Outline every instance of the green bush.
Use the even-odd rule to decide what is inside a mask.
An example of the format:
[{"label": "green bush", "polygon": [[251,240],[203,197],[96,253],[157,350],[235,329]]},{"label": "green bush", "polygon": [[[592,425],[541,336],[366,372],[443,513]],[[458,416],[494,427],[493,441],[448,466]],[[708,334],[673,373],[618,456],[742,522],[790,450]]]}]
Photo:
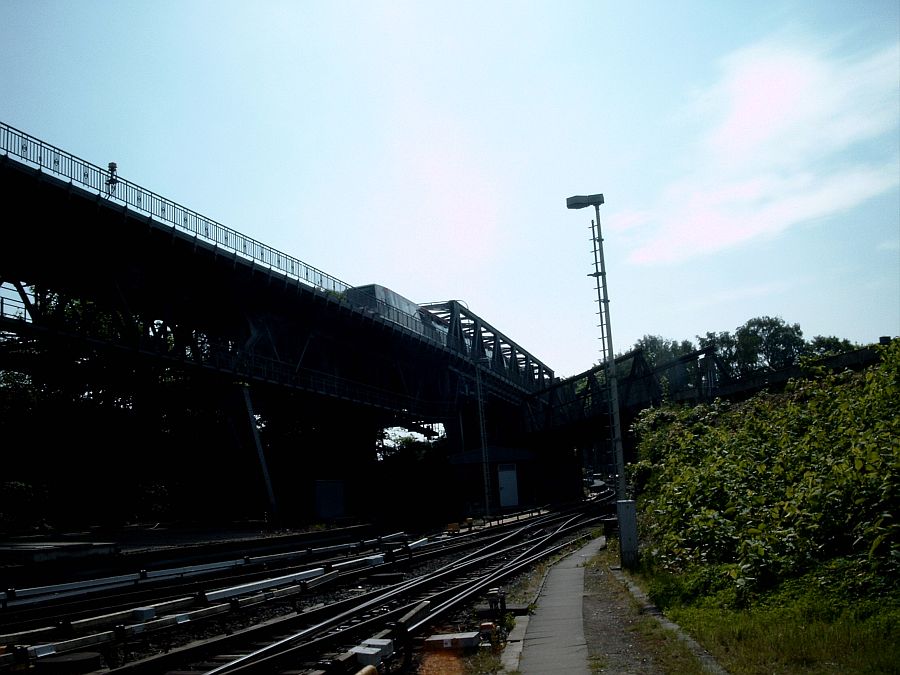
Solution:
[{"label": "green bush", "polygon": [[654,578],[653,595],[662,603],[715,596],[725,606],[743,606],[789,579],[815,572],[835,583],[844,597],[856,600],[893,587],[900,576],[900,533],[895,508],[900,451],[900,339],[882,348],[880,363],[861,372],[823,373],[790,383],[783,394],[764,393],[738,405],[721,402],[690,408],[671,406],[645,411],[636,422],[639,460],[631,469],[639,500],[642,553],[648,573]]}]

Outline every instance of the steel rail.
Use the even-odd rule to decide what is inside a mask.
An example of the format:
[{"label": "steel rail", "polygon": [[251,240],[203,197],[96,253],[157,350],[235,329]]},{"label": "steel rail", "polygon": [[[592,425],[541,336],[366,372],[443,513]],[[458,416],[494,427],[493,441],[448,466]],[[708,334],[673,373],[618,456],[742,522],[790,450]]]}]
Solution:
[{"label": "steel rail", "polygon": [[[17,645],[30,638],[41,640],[28,649],[29,660],[40,660],[41,655],[66,653],[97,645],[126,644],[129,638],[176,627],[170,615],[181,616],[184,623],[220,616],[230,606],[214,603],[228,601],[232,610],[245,606],[251,607],[270,600],[283,600],[325,582],[352,579],[378,570],[425,560],[438,555],[445,556],[461,548],[484,545],[484,539],[488,540],[488,548],[493,547],[497,539],[509,540],[509,535],[503,531],[513,528],[523,536],[529,521],[518,521],[473,532],[461,538],[424,539],[394,548],[390,546],[400,538],[409,538],[405,533],[352,543],[253,557],[254,561],[278,562],[286,558],[309,557],[311,551],[321,554],[345,550],[349,553],[372,547],[382,547],[384,566],[371,567],[370,556],[365,555],[354,562],[353,558],[332,559],[332,572],[310,578],[311,570],[294,567],[291,574],[273,578],[270,573],[241,574],[245,583],[248,577],[261,580],[239,586],[211,591],[206,584],[192,588],[198,592],[187,597],[177,596],[177,603],[168,598],[147,605],[146,595],[141,607],[120,604],[99,616],[95,614],[71,622],[71,629],[61,633],[70,621],[56,621],[57,627],[48,626],[28,631],[14,641]],[[326,619],[339,607],[354,608],[362,598],[354,597],[318,611],[304,611],[302,619],[307,622],[320,614]],[[182,567],[175,570],[160,570],[162,579],[174,573],[192,572],[192,567]],[[309,578],[300,585],[292,578],[292,586],[284,586],[287,578],[299,575]],[[533,527],[546,526],[547,516],[534,519]],[[143,613],[154,610],[145,617],[133,616],[136,609]],[[297,616],[286,617],[285,624],[296,623]],[[383,589],[365,594],[367,598],[382,593]],[[184,594],[187,589],[178,587],[179,593]],[[140,662],[131,664],[141,670]],[[230,560],[222,563],[227,565],[236,561]],[[252,595],[243,594],[248,588]]]},{"label": "steel rail", "polygon": [[[340,630],[335,631],[334,622],[348,624],[352,619],[352,627],[347,627],[346,631],[355,635],[365,627],[386,621],[412,605],[400,599],[410,593],[420,593],[419,580],[409,580],[384,589],[372,591],[359,598],[349,598],[334,605],[304,612],[301,616],[286,617],[275,626],[269,625],[259,629],[249,628],[227,637],[214,639],[214,643],[231,654],[242,651],[238,644],[261,639],[262,633],[271,632],[281,626],[289,626],[299,620],[307,622],[314,621],[317,625],[306,628],[302,636],[292,635],[282,638],[278,649],[273,650],[270,645],[267,653],[248,655],[238,664],[233,660],[226,664],[218,663],[213,667],[221,669],[224,665],[234,669],[230,672],[267,672],[283,659],[292,659],[340,640],[348,639]],[[115,672],[159,672],[164,663],[186,663],[190,650],[186,649],[155,657],[148,662],[137,662],[117,668]],[[443,600],[474,582],[470,579],[462,584],[456,583],[431,596],[434,600]],[[462,556],[467,561],[462,567],[469,569],[483,565],[485,556]],[[535,520],[534,528],[515,528],[521,536],[526,536],[528,530],[550,525],[546,516]],[[372,615],[374,607],[378,607],[378,617],[360,621],[357,616],[362,606]],[[443,579],[452,574],[444,567],[430,574]],[[522,549],[522,545],[509,546],[490,557],[506,554],[510,551]],[[202,668],[214,665],[202,652],[194,658],[204,659]],[[513,561],[521,568],[525,565],[519,554]],[[556,535],[566,530],[564,524],[556,529]],[[207,654],[212,643],[202,646]],[[525,551],[534,549],[536,545],[532,542]],[[566,522],[572,527],[573,520],[570,516]],[[508,541],[508,534],[499,538]],[[398,609],[396,601],[404,603]],[[496,540],[488,547],[496,547]],[[483,579],[485,575],[479,574],[478,579]],[[381,598],[381,605],[376,601]],[[385,607],[385,602],[392,606]]]},{"label": "steel rail", "polygon": [[[147,660],[128,663],[114,668],[113,672],[141,674],[159,672],[174,664],[182,664],[188,661],[191,653],[200,651],[194,658],[204,658],[204,653],[209,651],[212,645],[220,645],[216,649],[226,649],[228,653],[235,653],[234,643],[246,642],[249,636],[256,636],[254,642],[264,639],[261,634],[302,622],[308,626],[302,630],[302,642],[292,647],[297,650],[308,650],[324,640],[333,639],[328,636],[322,637],[315,636],[329,630],[349,617],[353,617],[361,611],[360,607],[367,608],[381,606],[385,603],[394,602],[411,593],[418,592],[417,586],[427,582],[427,574],[419,577],[368,592],[360,596],[342,599],[327,605],[306,610],[301,614],[286,616],[261,626],[253,626],[231,634],[212,639],[199,646],[188,646],[155,656]],[[395,607],[378,616],[382,620],[408,607],[410,603],[404,603],[400,610]],[[451,573],[445,566],[429,573],[439,579]],[[365,570],[356,570],[341,574],[341,578],[352,578],[356,573],[376,571],[380,568],[372,568]],[[421,557],[427,558],[436,553],[443,553],[447,550],[417,552],[413,562]],[[259,668],[258,661],[240,666]],[[290,629],[292,634],[288,638],[297,638],[296,629]],[[384,566],[389,567],[404,562],[398,560]],[[474,561],[465,567],[477,566],[481,561]],[[354,623],[354,630],[364,624]],[[279,658],[278,654],[271,654],[271,658]],[[471,546],[480,542],[467,542]],[[397,553],[403,549],[394,549]]]},{"label": "steel rail", "polygon": [[578,518],[574,519],[554,532],[548,535],[527,550],[506,563],[499,569],[489,573],[476,583],[463,588],[459,594],[452,596],[430,610],[426,616],[416,623],[407,628],[411,633],[415,633],[432,623],[447,611],[482,590],[542,559],[554,551],[564,548],[584,539],[587,535],[548,549],[545,548],[549,542],[570,531],[582,528],[599,519],[599,517],[593,517],[586,520]]},{"label": "steel rail", "polygon": [[[399,584],[383,593],[333,617],[210,670],[205,675],[220,675],[240,673],[272,672],[277,663],[311,647],[311,642],[319,640],[313,637],[337,624],[387,601],[436,583],[446,577],[456,575],[521,547],[521,545],[508,547],[478,556],[465,556],[461,565],[451,564],[422,577]],[[484,575],[455,584],[430,596],[432,602],[436,599],[443,601],[439,610],[429,611],[428,617],[409,627],[410,632],[415,632],[451,606],[458,604],[488,585],[508,576],[539,559],[541,555],[526,556],[543,547],[550,541],[571,529],[581,527],[600,518],[595,516],[585,521],[581,515],[571,518],[553,532],[547,535],[508,562],[504,562],[496,569]],[[358,623],[350,629],[354,631],[360,629]]]},{"label": "steel rail", "polygon": [[217,675],[230,672],[239,672],[246,667],[259,668],[259,663],[274,658],[281,658],[293,648],[299,647],[304,638],[315,635],[355,615],[421,588],[437,583],[443,578],[461,573],[480,564],[489,558],[499,556],[507,548],[502,550],[474,557],[469,555],[422,576],[396,584],[352,607],[314,625],[209,671],[206,675]]},{"label": "steel rail", "polygon": [[[204,604],[220,600],[226,595],[231,597],[250,592],[248,585],[275,587],[288,585],[287,578],[307,574],[313,569],[336,569],[344,575],[370,570],[372,553],[380,550],[394,555],[395,551],[389,547],[395,545],[403,532],[384,537],[350,543],[248,556],[211,563],[143,570],[114,577],[95,578],[48,586],[12,590],[1,594],[14,596],[3,601],[7,606],[0,609],[0,634],[9,626],[19,629],[0,638],[16,637],[18,643],[37,635],[46,643],[48,630],[75,629],[82,625],[98,626],[97,613],[111,617],[107,623],[119,622],[118,617],[149,604],[163,604],[187,594]],[[17,596],[22,596],[22,604],[14,604]],[[344,557],[328,557],[342,553]]]},{"label": "steel rail", "polygon": [[302,560],[304,565],[316,560],[325,564],[341,562],[338,558],[327,559],[330,554],[343,553],[348,556],[355,553],[361,554],[365,551],[377,551],[388,545],[398,542],[398,538],[409,539],[405,533],[397,533],[386,537],[319,547],[307,547],[275,553],[250,554],[213,562],[186,564],[170,567],[146,568],[113,576],[88,578],[52,584],[19,588],[9,588],[5,591],[0,591],[0,627],[13,610],[24,606],[54,602],[65,599],[75,599],[91,594],[123,588],[133,589],[157,582],[223,574],[235,571],[235,577],[240,578],[245,570],[249,570],[251,576],[258,573],[261,568],[276,569],[293,566]]}]

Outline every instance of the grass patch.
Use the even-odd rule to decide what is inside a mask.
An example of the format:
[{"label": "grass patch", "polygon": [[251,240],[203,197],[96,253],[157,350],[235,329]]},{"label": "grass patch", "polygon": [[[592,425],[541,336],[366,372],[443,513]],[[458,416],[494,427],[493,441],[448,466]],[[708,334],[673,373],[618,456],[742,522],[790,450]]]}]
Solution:
[{"label": "grass patch", "polygon": [[484,649],[480,649],[470,655],[466,656],[463,662],[463,671],[465,675],[487,675],[500,672],[502,666],[500,654],[492,650]]},{"label": "grass patch", "polygon": [[728,671],[734,675],[784,673],[900,673],[900,610],[888,609],[861,620],[848,613],[834,620],[809,619],[803,607],[789,606],[776,608],[756,608],[745,610],[731,610],[697,607],[672,608],[669,613],[673,619],[707,648]]},{"label": "grass patch", "polygon": [[655,661],[667,675],[702,675],[704,671],[699,660],[684,642],[677,637],[673,632],[665,628],[654,617],[644,616],[635,624],[635,629],[646,649],[652,653]]},{"label": "grass patch", "polygon": [[736,606],[728,592],[708,590],[706,594],[690,593],[697,588],[695,579],[643,569],[631,576],[669,616],[709,652],[732,675],[848,673],[875,674],[900,673],[900,592],[881,588],[879,593],[851,593],[839,579],[824,576],[821,570],[787,582],[765,594],[759,594],[743,606]]}]

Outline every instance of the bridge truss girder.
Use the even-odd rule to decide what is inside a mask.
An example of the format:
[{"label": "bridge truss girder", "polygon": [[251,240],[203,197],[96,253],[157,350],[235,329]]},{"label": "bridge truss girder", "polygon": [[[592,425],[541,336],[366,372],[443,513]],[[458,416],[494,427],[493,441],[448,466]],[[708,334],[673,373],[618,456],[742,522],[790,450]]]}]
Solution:
[{"label": "bridge truss girder", "polygon": [[[730,382],[731,377],[715,350],[714,345],[690,353],[654,367],[648,364],[640,348],[616,357],[615,362],[619,370],[619,406],[629,417],[645,407],[657,405],[665,398],[675,401],[695,401],[712,400],[722,384]],[[536,431],[582,424],[589,420],[601,420],[607,425],[609,391],[605,379],[605,363],[579,374],[557,382],[528,398],[525,404],[529,429]]]},{"label": "bridge truss girder", "polygon": [[448,330],[447,344],[449,348],[466,357],[484,371],[532,391],[546,387],[553,382],[554,372],[539,360],[458,301],[451,300],[443,302],[423,304],[422,308],[434,314]]}]

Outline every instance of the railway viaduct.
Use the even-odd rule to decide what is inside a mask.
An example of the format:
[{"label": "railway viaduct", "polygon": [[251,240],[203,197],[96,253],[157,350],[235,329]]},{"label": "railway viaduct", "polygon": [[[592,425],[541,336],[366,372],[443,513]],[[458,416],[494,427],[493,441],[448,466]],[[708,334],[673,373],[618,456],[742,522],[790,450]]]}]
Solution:
[{"label": "railway viaduct", "polygon": [[[51,406],[19,425],[7,422],[4,432],[7,475],[50,471],[72,500],[96,500],[98,509],[116,507],[108,495],[163,484],[174,476],[196,495],[190,508],[224,516],[249,508],[298,520],[363,513],[407,485],[392,485],[377,462],[376,447],[381,430],[396,425],[427,433],[438,424],[446,430],[447,463],[434,465],[437,474],[416,476],[419,492],[456,514],[579,498],[583,465],[608,465],[608,400],[602,366],[561,381],[549,367],[458,301],[436,303],[412,312],[381,302],[354,302],[350,284],[119,177],[114,164],[101,168],[1,123],[0,196],[8,210],[0,251],[0,371],[21,373],[48,391],[65,390],[86,402],[76,418],[58,418]],[[665,374],[673,397],[708,398],[729,383],[712,350],[703,350],[652,370],[637,351],[620,357],[620,405],[626,418],[660,398],[660,374]],[[119,411],[113,422],[89,414],[99,404]]]},{"label": "railway viaduct", "polygon": [[[115,165],[100,168],[6,125],[0,125],[0,196],[18,212],[4,228],[0,259],[2,285],[0,370],[22,372],[51,388],[64,381],[85,388],[84,399],[121,407],[123,423],[117,428],[92,426],[88,420],[45,419],[27,429],[6,429],[7,442],[15,443],[9,469],[40,456],[42,466],[81,476],[94,472],[107,487],[132,474],[161,475],[163,465],[192,482],[231,487],[205,491],[209,506],[234,499],[235,471],[269,512],[308,514],[318,506],[327,516],[359,510],[377,489],[371,484],[379,430],[398,425],[423,432],[440,423],[464,484],[481,483],[468,497],[494,511],[502,504],[496,464],[538,463],[532,473],[550,478],[539,483],[520,475],[520,501],[542,503],[571,495],[580,475],[576,462],[551,461],[553,449],[531,447],[521,421],[524,399],[555,381],[548,366],[457,301],[437,303],[427,309],[435,324],[383,303],[362,307],[348,300],[349,284],[117,176]],[[159,438],[153,423],[202,410],[209,425],[190,439]],[[423,482],[445,483],[446,476],[425,476]],[[482,472],[483,457],[490,459],[491,471]]]}]

